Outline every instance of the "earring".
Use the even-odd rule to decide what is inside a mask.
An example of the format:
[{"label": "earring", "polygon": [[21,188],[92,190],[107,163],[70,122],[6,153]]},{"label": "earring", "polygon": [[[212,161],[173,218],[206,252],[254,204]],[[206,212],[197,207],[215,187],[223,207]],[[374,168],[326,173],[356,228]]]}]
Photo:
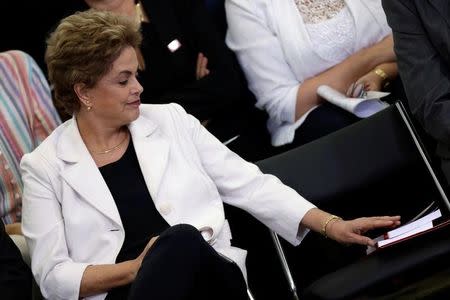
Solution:
[{"label": "earring", "polygon": [[92,107],[91,102],[88,100],[87,99],[85,106],[86,104],[86,107],[87,111],[91,111]]}]

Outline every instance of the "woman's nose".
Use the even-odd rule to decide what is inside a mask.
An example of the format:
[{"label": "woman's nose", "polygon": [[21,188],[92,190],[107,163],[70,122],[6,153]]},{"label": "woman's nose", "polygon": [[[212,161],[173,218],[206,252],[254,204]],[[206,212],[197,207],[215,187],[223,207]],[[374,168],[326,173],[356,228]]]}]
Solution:
[{"label": "woman's nose", "polygon": [[140,94],[142,93],[144,89],[143,87],[137,79],[135,79],[135,85],[133,91],[133,93]]}]

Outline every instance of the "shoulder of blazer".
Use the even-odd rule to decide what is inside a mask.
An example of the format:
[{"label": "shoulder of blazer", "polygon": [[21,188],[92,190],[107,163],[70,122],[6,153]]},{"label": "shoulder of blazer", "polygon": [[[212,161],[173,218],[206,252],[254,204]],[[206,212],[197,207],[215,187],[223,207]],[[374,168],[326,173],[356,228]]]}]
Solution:
[{"label": "shoulder of blazer", "polygon": [[25,165],[27,169],[31,169],[42,174],[50,172],[51,173],[58,174],[58,166],[57,147],[58,141],[61,135],[68,126],[73,122],[71,118],[65,122],[57,127],[46,139],[31,152],[26,154],[22,157],[20,165],[22,174],[24,170],[23,168]]},{"label": "shoulder of blazer", "polygon": [[177,112],[179,114],[187,114],[185,110],[182,107],[182,106],[176,103],[171,103],[167,104],[141,104],[140,109],[140,116],[148,118],[154,117],[158,117],[165,114],[173,112]]},{"label": "shoulder of blazer", "polygon": [[159,127],[168,125],[170,123],[182,124],[186,124],[188,116],[187,112],[179,104],[173,103],[168,104],[142,104],[140,108],[140,115],[139,119],[143,119],[149,122],[154,124]]}]

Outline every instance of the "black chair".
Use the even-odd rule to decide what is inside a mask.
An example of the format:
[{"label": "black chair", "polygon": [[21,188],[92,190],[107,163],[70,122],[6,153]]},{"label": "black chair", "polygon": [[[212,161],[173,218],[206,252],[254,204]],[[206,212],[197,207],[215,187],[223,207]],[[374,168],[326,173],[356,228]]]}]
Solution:
[{"label": "black chair", "polygon": [[[450,211],[450,204],[446,195],[446,188],[441,185],[440,174],[432,164],[402,105],[398,102],[375,115],[301,147],[259,162],[259,166],[263,172],[274,174],[309,200],[324,209],[347,218],[352,218],[364,215],[394,215],[401,214],[404,223],[434,202],[448,215]],[[316,234],[309,234],[311,241],[305,240],[298,249],[294,248],[282,241],[295,283],[291,288],[292,298],[296,297],[296,285],[301,287],[301,299],[349,299],[360,298],[369,299],[397,294],[399,290],[420,286],[421,279],[428,276],[440,278],[434,285],[441,287],[432,291],[436,295],[450,295],[450,276],[450,260],[450,225],[443,229],[399,244],[379,251],[367,256],[364,247],[345,247],[332,242],[347,254],[337,259],[338,264],[327,268],[328,262],[322,265],[323,261],[332,260],[323,248],[328,249],[333,243]],[[301,253],[310,257],[297,258]],[[314,274],[305,280],[305,274]],[[302,253],[302,247],[310,249]],[[381,232],[373,232],[374,236]]]}]

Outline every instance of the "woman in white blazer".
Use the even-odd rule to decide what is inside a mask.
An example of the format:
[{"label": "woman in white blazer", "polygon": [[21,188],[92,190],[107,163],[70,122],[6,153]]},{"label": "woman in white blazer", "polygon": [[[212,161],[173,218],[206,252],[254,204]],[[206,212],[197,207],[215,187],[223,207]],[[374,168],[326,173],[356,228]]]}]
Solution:
[{"label": "woman in white blazer", "polygon": [[44,297],[51,299],[224,299],[246,299],[245,268],[246,251],[230,246],[231,233],[224,216],[223,201],[248,211],[291,243],[297,245],[310,229],[320,231],[331,238],[344,243],[374,244],[372,240],[362,235],[366,230],[383,226],[394,226],[399,223],[399,217],[374,217],[345,221],[318,209],[272,175],[263,175],[256,166],[243,160],[224,146],[178,105],[140,105],[140,95],[143,90],[137,79],[138,60],[136,54],[141,38],[136,22],[107,12],[87,11],[64,18],[48,41],[46,60],[56,99],[74,117],[60,126],[33,152],[24,156],[21,165],[24,183],[23,216],[23,231],[30,249],[33,273]]},{"label": "woman in white blazer", "polygon": [[380,90],[388,80],[394,79],[397,75],[397,71],[390,28],[387,24],[380,0],[226,0],[226,10],[228,26],[227,44],[235,52],[246,75],[250,89],[256,95],[258,107],[267,111],[269,115],[268,128],[272,136],[272,145],[279,146],[292,143],[291,147],[305,143],[354,122],[357,118],[346,112],[323,101],[316,93],[317,87],[326,84],[342,92],[359,92],[363,88],[367,90]]}]

